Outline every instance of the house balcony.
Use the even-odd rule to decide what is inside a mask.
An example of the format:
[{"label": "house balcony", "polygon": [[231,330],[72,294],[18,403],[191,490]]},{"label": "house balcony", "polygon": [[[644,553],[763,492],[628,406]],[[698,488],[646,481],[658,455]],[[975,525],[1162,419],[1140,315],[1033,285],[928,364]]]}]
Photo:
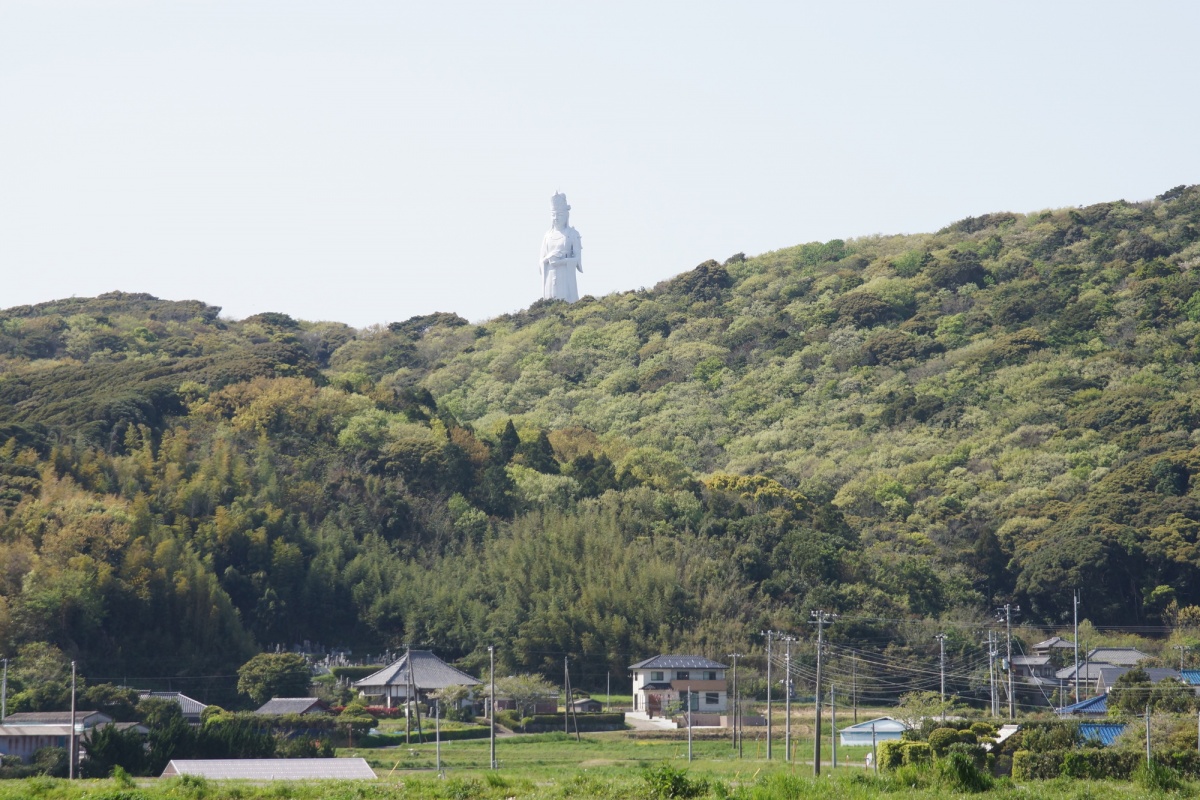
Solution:
[{"label": "house balcony", "polygon": [[671,690],[680,691],[705,692],[727,692],[727,682],[724,680],[674,680],[670,682]]}]

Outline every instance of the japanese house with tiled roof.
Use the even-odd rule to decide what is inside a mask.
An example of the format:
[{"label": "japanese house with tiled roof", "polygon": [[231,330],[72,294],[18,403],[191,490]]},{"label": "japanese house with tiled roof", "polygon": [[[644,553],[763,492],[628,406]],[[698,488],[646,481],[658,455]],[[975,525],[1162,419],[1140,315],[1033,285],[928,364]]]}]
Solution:
[{"label": "japanese house with tiled roof", "polygon": [[728,691],[726,677],[727,665],[698,656],[684,655],[659,655],[631,665],[634,711],[653,716],[665,714],[673,706],[703,713],[722,713],[728,710]]},{"label": "japanese house with tiled roof", "polygon": [[403,704],[408,697],[411,685],[413,697],[425,700],[431,692],[454,686],[472,687],[482,685],[479,680],[447,664],[428,650],[411,650],[393,663],[367,677],[355,682],[353,686],[365,696],[390,707],[398,702]]}]

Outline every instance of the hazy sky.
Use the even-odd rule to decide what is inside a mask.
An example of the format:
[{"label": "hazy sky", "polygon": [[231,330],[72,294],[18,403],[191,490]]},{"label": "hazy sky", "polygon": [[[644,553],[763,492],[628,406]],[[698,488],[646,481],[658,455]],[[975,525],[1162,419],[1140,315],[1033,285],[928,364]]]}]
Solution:
[{"label": "hazy sky", "polygon": [[210,302],[236,318],[267,310],[362,325],[451,310],[475,321],[526,306],[540,296],[537,254],[554,190],[567,193],[584,246],[580,293],[597,295],[655,284],[704,260],[834,238],[935,230],[966,215],[1150,198],[1178,184],[1200,182],[1200,67],[1195,63],[1200,3],[1190,2],[660,2],[365,2],[358,0],[0,1],[0,307],[118,289]]}]

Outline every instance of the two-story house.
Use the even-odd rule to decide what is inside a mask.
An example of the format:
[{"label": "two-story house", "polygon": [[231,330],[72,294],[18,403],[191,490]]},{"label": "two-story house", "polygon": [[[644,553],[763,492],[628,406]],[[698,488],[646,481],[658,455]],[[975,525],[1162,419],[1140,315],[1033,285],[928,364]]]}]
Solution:
[{"label": "two-story house", "polygon": [[659,655],[631,665],[634,710],[651,716],[667,714],[674,707],[702,713],[725,713],[728,708],[728,692],[726,678],[727,665],[698,656],[684,655]]}]

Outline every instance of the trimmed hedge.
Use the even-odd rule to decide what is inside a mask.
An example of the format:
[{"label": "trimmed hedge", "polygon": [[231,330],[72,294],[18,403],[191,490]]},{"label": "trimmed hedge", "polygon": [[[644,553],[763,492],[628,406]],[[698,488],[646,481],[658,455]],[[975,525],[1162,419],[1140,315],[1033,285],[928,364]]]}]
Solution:
[{"label": "trimmed hedge", "polygon": [[[512,711],[499,711],[495,717],[499,723],[513,730],[531,733],[564,731],[564,714],[535,714],[528,718],[528,723],[522,728],[521,719]],[[568,730],[573,732],[577,721],[579,732],[621,730],[625,728],[624,713],[579,713],[568,719]]]},{"label": "trimmed hedge", "polygon": [[902,760],[905,765],[913,765],[926,764],[931,762],[934,751],[928,743],[920,742],[903,743],[901,748]]},{"label": "trimmed hedge", "polygon": [[891,770],[898,769],[903,763],[903,754],[902,750],[905,745],[910,744],[901,740],[886,740],[878,743],[877,747],[878,757],[878,765],[881,770]]},{"label": "trimmed hedge", "polygon": [[[405,743],[405,737],[403,733],[397,734],[368,734],[355,738],[355,745],[363,748],[386,747],[394,747]],[[444,742],[487,738],[489,734],[488,728],[484,727],[447,730],[441,730],[440,739]],[[432,743],[437,738],[432,724],[428,730],[424,730],[423,742]],[[413,729],[412,736],[412,742],[422,741]]]},{"label": "trimmed hedge", "polygon": [[[1021,750],[1013,755],[1012,774],[1015,780],[1048,780],[1061,777],[1098,780],[1111,779],[1130,780],[1138,768],[1145,763],[1145,754],[1140,751],[1116,751],[1109,749],[1086,748],[1071,750],[1056,750],[1040,752]],[[1200,778],[1200,753],[1193,751],[1154,754],[1154,762],[1170,767],[1189,778]]]},{"label": "trimmed hedge", "polygon": [[340,679],[344,678],[354,681],[360,680],[382,669],[384,665],[377,665],[375,666],[339,666],[330,668],[330,673],[336,678]]}]

